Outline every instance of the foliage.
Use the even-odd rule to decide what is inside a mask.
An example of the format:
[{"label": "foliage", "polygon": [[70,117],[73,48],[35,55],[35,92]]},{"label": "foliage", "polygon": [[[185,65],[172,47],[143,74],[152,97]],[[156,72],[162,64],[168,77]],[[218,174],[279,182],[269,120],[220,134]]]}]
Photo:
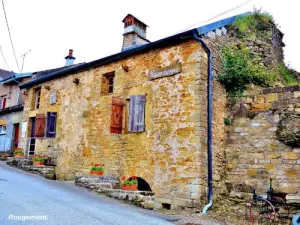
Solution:
[{"label": "foliage", "polygon": [[218,79],[225,87],[229,94],[242,94],[247,88],[250,83],[256,84],[262,86],[269,86],[276,81],[277,75],[274,71],[265,69],[262,65],[259,64],[259,58],[251,53],[250,50],[244,47],[234,47],[230,48],[228,47],[223,50],[223,62],[222,71]]},{"label": "foliage", "polygon": [[126,180],[126,178],[124,175],[121,179],[123,182],[122,181],[123,185],[133,185],[138,184],[137,177],[135,176],[133,176],[129,178]]},{"label": "foliage", "polygon": [[104,171],[104,164],[92,164],[91,171]]},{"label": "foliage", "polygon": [[32,161],[35,162],[44,162],[44,161],[46,157],[46,155],[35,155],[32,157]]},{"label": "foliage", "polygon": [[19,154],[24,155],[24,152],[22,148],[15,148],[13,152],[14,156],[15,155]]},{"label": "foliage", "polygon": [[243,17],[238,18],[235,22],[235,24],[238,28],[241,33],[245,33],[247,31],[252,31],[257,32],[267,29],[269,23],[274,23],[274,21],[273,17],[269,13],[260,11],[255,9],[253,13]]},{"label": "foliage", "polygon": [[231,119],[227,117],[224,118],[224,123],[226,126],[230,126],[231,124]]},{"label": "foliage", "polygon": [[287,68],[284,64],[280,64],[278,68],[280,74],[286,86],[287,85],[292,85],[299,84],[299,82],[295,76],[295,75],[291,69]]}]

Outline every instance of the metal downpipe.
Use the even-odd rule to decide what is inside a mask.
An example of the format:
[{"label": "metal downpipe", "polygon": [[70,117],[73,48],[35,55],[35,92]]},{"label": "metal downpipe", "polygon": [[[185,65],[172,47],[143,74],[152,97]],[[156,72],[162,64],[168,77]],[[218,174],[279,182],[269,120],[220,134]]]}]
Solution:
[{"label": "metal downpipe", "polygon": [[200,38],[198,37],[197,30],[194,30],[193,35],[194,39],[202,44],[203,47],[208,55],[208,106],[207,111],[208,109],[207,128],[208,126],[207,135],[207,149],[208,169],[208,199],[209,203],[204,207],[202,213],[206,214],[205,213],[209,210],[208,209],[212,207],[213,203],[213,198],[212,177],[212,150],[213,152],[212,145],[212,111],[213,113],[212,104],[212,97],[213,93],[212,84],[213,78],[212,65],[212,61],[213,55],[211,51],[204,41]]}]

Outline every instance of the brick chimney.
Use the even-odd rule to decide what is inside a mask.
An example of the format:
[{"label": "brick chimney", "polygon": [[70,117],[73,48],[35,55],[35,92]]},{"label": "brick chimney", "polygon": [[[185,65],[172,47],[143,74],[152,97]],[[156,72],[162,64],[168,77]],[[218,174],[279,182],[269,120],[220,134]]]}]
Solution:
[{"label": "brick chimney", "polygon": [[71,49],[69,49],[69,53],[68,56],[65,57],[66,61],[65,66],[68,66],[73,65],[76,58],[74,57],[73,56],[73,50]]},{"label": "brick chimney", "polygon": [[129,13],[123,20],[124,25],[124,29],[122,51],[136,47],[145,44],[149,43],[150,41],[146,39],[146,33],[147,25]]}]

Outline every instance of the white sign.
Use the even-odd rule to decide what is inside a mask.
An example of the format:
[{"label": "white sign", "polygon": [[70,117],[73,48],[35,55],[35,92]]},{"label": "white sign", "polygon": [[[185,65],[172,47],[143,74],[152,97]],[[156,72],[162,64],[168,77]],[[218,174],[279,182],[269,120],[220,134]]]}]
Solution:
[{"label": "white sign", "polygon": [[22,125],[21,130],[21,134],[22,138],[25,138],[26,137],[27,127],[27,122],[23,122]]}]

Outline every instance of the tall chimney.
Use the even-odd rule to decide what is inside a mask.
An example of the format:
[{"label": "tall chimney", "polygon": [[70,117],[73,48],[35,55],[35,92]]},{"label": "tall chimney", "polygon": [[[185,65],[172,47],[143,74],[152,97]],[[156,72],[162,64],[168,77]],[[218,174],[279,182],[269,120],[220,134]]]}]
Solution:
[{"label": "tall chimney", "polygon": [[124,51],[141,45],[149,43],[150,41],[146,39],[146,33],[147,25],[129,13],[123,20],[124,26],[123,43],[122,47],[122,51]]},{"label": "tall chimney", "polygon": [[69,66],[74,64],[74,60],[77,58],[73,57],[73,50],[71,49],[69,49],[69,53],[68,56],[65,57],[66,61],[65,66]]}]

